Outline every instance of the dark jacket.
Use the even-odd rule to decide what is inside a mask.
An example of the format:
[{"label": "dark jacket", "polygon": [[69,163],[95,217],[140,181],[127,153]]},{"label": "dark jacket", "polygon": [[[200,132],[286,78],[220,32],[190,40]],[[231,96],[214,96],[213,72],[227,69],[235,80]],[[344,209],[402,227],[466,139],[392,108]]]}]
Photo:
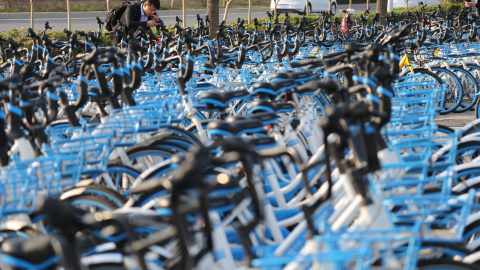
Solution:
[{"label": "dark jacket", "polygon": [[[143,2],[139,2],[141,3],[135,3],[128,6],[120,19],[126,26],[125,32],[128,33],[131,29],[136,30],[137,30],[139,26],[142,26],[146,31],[148,28],[147,21],[143,22],[140,21],[141,17],[141,4],[143,4]],[[149,17],[148,19],[149,21],[153,18]],[[158,16],[156,13],[155,14]]]}]

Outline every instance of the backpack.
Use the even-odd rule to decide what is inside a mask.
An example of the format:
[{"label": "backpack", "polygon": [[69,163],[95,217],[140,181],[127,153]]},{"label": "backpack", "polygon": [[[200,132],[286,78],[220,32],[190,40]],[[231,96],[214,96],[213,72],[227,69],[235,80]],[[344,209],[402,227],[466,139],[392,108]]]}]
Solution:
[{"label": "backpack", "polygon": [[109,12],[108,12],[105,23],[105,29],[109,31],[112,31],[114,26],[116,25],[125,11],[128,5],[130,5],[130,2],[126,1],[127,2],[124,2],[120,5],[114,8]]}]

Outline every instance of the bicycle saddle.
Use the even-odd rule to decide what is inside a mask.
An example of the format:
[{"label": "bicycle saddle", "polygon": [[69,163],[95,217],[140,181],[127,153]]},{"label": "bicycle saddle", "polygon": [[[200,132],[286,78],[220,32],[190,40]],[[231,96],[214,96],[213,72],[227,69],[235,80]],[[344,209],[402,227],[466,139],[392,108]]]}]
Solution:
[{"label": "bicycle saddle", "polygon": [[255,114],[246,115],[242,115],[233,117],[229,117],[225,120],[228,122],[235,122],[241,120],[250,120],[252,119],[259,120],[264,124],[262,125],[267,125],[272,124],[278,121],[278,117],[275,113],[267,112],[259,112]]},{"label": "bicycle saddle", "polygon": [[259,100],[256,100],[251,103],[251,108],[249,112],[249,113],[266,112],[272,112],[277,114],[280,113],[286,113],[294,111],[295,109],[294,105],[290,103],[284,102],[271,102],[267,100],[263,99]]},{"label": "bicycle saddle", "polygon": [[44,266],[40,269],[54,269],[54,265],[56,264],[58,259],[51,244],[48,236],[37,236],[39,237],[29,238],[17,237],[8,239],[1,245],[2,253],[5,255],[7,255],[19,260],[19,262],[23,261],[23,263],[27,262],[31,264],[32,268],[35,268],[32,266]]},{"label": "bicycle saddle", "polygon": [[285,91],[295,87],[298,85],[295,81],[295,80],[290,78],[288,79],[280,80],[273,82],[259,82],[255,83],[252,85],[253,89],[252,94],[259,95],[260,93],[260,95],[264,94],[272,96],[276,96],[280,94]]},{"label": "bicycle saddle", "polygon": [[238,99],[248,98],[250,95],[247,90],[240,90],[236,91],[215,92],[213,91],[203,93],[199,102],[206,105],[206,109],[209,110],[221,109],[223,110],[228,107],[229,103],[230,103]]},{"label": "bicycle saddle", "polygon": [[244,134],[251,134],[260,132],[264,132],[265,130],[263,123],[259,120],[255,119],[247,120],[236,120],[235,122],[219,121],[213,121],[208,124],[208,128],[210,132],[210,134],[214,135],[227,136],[231,136],[233,135],[238,136]]},{"label": "bicycle saddle", "polygon": [[248,143],[252,145],[254,145],[254,149],[257,150],[273,147],[276,147],[277,145],[276,141],[274,138],[270,137],[260,137],[256,138],[244,138],[244,140]]},{"label": "bicycle saddle", "polygon": [[306,71],[294,71],[296,72],[290,71],[278,73],[272,75],[270,80],[271,82],[275,81],[280,78],[282,79],[286,79],[290,78],[293,79],[298,82],[318,78],[318,77],[308,70],[304,70]]}]

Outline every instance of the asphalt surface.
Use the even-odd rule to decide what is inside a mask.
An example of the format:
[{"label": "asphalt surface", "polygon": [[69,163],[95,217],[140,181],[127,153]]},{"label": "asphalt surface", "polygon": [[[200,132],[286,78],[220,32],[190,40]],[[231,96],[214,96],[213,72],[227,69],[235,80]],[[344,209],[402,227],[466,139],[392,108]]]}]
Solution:
[{"label": "asphalt surface", "polygon": [[[67,12],[34,12],[33,30],[42,30],[47,20],[54,31],[61,31],[68,27],[67,16]],[[96,17],[105,20],[108,11],[94,11],[92,12],[71,12],[71,26],[72,30],[79,30],[86,31],[99,29],[96,21]],[[0,8],[0,32],[7,32],[14,28],[27,28],[31,26],[30,17],[30,12],[8,13],[2,13]],[[183,15],[182,10],[159,10],[157,12],[167,26],[176,24],[176,17],[182,18]],[[248,8],[230,8],[227,18],[227,22],[235,21],[239,18],[248,19]],[[199,9],[197,10],[186,10],[186,25],[190,26],[197,23],[195,15],[200,14],[203,18],[207,13],[207,9]],[[265,11],[270,10],[269,6],[264,8],[256,8],[252,9],[252,18],[266,18]],[[363,13],[367,8],[366,4],[353,4],[352,7],[357,13]],[[393,7],[401,7],[405,6],[404,0],[393,0]],[[420,0],[424,3],[431,5],[439,4],[439,0]],[[337,15],[341,15],[340,10],[349,8],[349,5],[339,5],[337,8]],[[418,5],[418,0],[409,0],[409,7]],[[219,9],[219,20],[223,20],[224,8]],[[374,3],[370,4],[370,11],[375,11],[377,5]]]},{"label": "asphalt surface", "polygon": [[454,129],[460,129],[467,124],[476,119],[474,111],[466,111],[468,112],[458,113],[452,113],[445,115],[441,115],[436,117],[435,120],[436,123],[448,126]]},{"label": "asphalt surface", "polygon": [[[98,17],[103,21],[105,20],[107,13],[106,11],[95,11],[93,12],[71,12],[71,29],[86,31],[98,29],[98,25],[96,22],[96,17]],[[66,12],[45,12],[43,13],[35,13],[34,18],[34,31],[43,30],[44,23],[48,21],[53,31],[63,31],[68,25]],[[0,13],[0,32],[8,31],[14,28],[26,28],[30,27],[30,13],[13,13],[15,14]],[[182,10],[160,10],[156,12],[166,25],[175,25],[177,16],[182,19]],[[197,23],[196,16],[199,13],[203,18],[207,14],[207,10],[186,10],[186,24],[188,27]],[[242,18],[247,19],[248,15],[248,9],[229,9],[229,15],[228,20],[235,20],[238,18]],[[252,18],[262,18],[266,17],[266,12],[270,8],[258,8],[256,9],[252,9]],[[220,18],[223,19],[224,9],[219,9]]]},{"label": "asphalt surface", "polygon": [[[96,16],[104,21],[107,15],[107,11],[94,11],[92,12],[71,12],[71,29],[85,31],[98,29],[98,25],[96,22]],[[66,12],[36,12],[34,15],[34,31],[42,30],[46,21],[48,21],[53,31],[63,31],[68,25]],[[27,29],[30,25],[30,12],[21,12],[19,13],[0,13],[0,32],[7,32],[14,28],[22,28]],[[181,20],[183,14],[181,10],[158,10],[157,13],[166,25],[175,25],[177,15]],[[239,18],[248,19],[248,8],[230,8],[227,17],[227,21],[235,21]],[[193,10],[186,10],[186,25],[189,26],[196,24],[196,15],[199,14],[203,17],[208,14],[206,9],[198,9]],[[251,18],[266,18],[266,12],[271,8],[253,8]],[[360,13],[367,9],[366,4],[355,4],[351,7]],[[339,5],[336,13],[340,15],[340,10],[348,8],[348,5]],[[222,20],[224,15],[224,8],[219,9],[219,19]],[[371,4],[370,10],[375,10],[376,4]]]}]

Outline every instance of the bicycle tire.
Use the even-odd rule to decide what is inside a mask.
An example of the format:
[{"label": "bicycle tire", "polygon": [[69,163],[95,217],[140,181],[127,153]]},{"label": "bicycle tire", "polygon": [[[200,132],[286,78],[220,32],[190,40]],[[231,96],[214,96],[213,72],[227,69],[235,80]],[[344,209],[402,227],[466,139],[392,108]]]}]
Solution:
[{"label": "bicycle tire", "polygon": [[475,119],[480,119],[480,108],[479,110],[480,103],[480,99],[477,99],[477,101],[475,105]]},{"label": "bicycle tire", "polygon": [[[459,142],[455,150],[455,164],[459,165],[468,163],[479,156],[480,156],[480,141],[465,141],[463,142]],[[438,154],[440,155],[436,157],[434,161],[443,161],[448,159],[451,154],[450,149]]]},{"label": "bicycle tire", "polygon": [[437,126],[436,133],[443,135],[452,135],[455,131],[454,129],[447,126],[446,125],[438,124]]},{"label": "bicycle tire", "polygon": [[102,185],[94,184],[88,184],[90,185],[80,186],[74,187],[62,193],[60,197],[63,200],[67,200],[76,196],[82,195],[83,196],[95,196],[100,197],[108,201],[116,207],[118,208],[123,207],[127,200],[124,196],[114,190],[113,190]]},{"label": "bicycle tire", "polygon": [[195,145],[202,145],[202,144],[199,138],[198,138],[194,135],[185,129],[177,126],[170,126],[166,128],[166,131],[172,132],[174,134],[185,138],[189,140]]},{"label": "bicycle tire", "polygon": [[[426,69],[420,68],[415,68],[417,69],[413,69],[413,74],[418,73],[420,73],[431,78],[437,82],[438,84],[437,88],[441,88],[441,85],[445,83],[444,82],[437,74]],[[407,69],[399,75],[400,79],[405,76],[405,79],[408,79],[408,75],[412,73],[409,69]],[[441,104],[440,105],[441,109],[445,107],[446,99],[443,99]],[[451,111],[440,110],[440,114],[446,114]],[[397,81],[399,81],[398,78]]]},{"label": "bicycle tire", "polygon": [[[135,179],[140,175],[139,171],[126,165],[122,164],[109,164],[105,173],[108,174],[115,185],[116,191],[122,194],[126,195],[129,188]],[[127,187],[125,181],[126,180],[130,183]],[[103,173],[99,176],[101,182]]]},{"label": "bicycle tire", "polygon": [[158,148],[151,146],[141,146],[139,147],[132,148],[127,151],[127,155],[132,163],[133,168],[141,172],[142,172],[151,167],[167,159],[170,159],[175,153],[174,151],[168,150],[164,148]]},{"label": "bicycle tire", "polygon": [[[163,187],[158,187],[160,188],[152,189],[147,192],[139,194],[135,200],[133,206],[141,207],[147,203],[151,200],[163,195],[165,195],[166,191]],[[173,167],[169,164],[164,164],[146,174],[142,174],[142,181],[150,181],[156,178],[164,178],[173,171]]]},{"label": "bicycle tire", "polygon": [[100,265],[92,265],[88,266],[88,270],[125,270],[128,269],[122,266],[124,264],[102,264]]},{"label": "bicycle tire", "polygon": [[463,88],[461,83],[457,76],[453,72],[446,69],[441,68],[437,67],[431,68],[442,80],[447,86],[447,91],[445,95],[445,100],[444,107],[440,114],[446,114],[454,111],[460,106],[463,96]]},{"label": "bicycle tire", "polygon": [[475,78],[469,71],[458,66],[450,66],[450,69],[455,72],[460,81],[462,85],[463,91],[463,96],[460,105],[456,108],[454,112],[459,113],[467,111],[471,109],[476,103],[477,99],[477,95],[479,91],[478,86],[478,82]]},{"label": "bicycle tire", "polygon": [[[467,69],[472,75],[474,77],[477,84],[477,87],[480,88],[480,67],[474,64],[466,64]],[[475,96],[475,104],[477,103],[479,99],[478,96]],[[476,109],[473,107],[470,109],[473,111]],[[480,92],[480,89],[479,90]]]},{"label": "bicycle tire", "polygon": [[457,182],[463,182],[471,178],[475,177],[480,176],[480,167],[478,166],[474,167],[470,167],[463,169],[456,170],[456,178]]},{"label": "bicycle tire", "polygon": [[326,97],[321,93],[320,92],[318,96],[313,96],[313,97],[315,101],[315,108],[317,112],[317,116],[320,120],[320,118],[325,118],[326,116],[326,108],[330,106],[330,103]]},{"label": "bicycle tire", "polygon": [[74,207],[82,209],[90,213],[95,213],[103,211],[112,211],[116,209],[117,209],[117,207],[107,200],[97,196],[87,195],[80,195],[69,198],[67,201]]},{"label": "bicycle tire", "polygon": [[[470,243],[477,239],[480,235],[480,219],[476,219],[466,224],[465,228],[462,234],[462,238],[465,242],[466,243]],[[475,250],[473,251],[477,251],[479,250]]]},{"label": "bicycle tire", "polygon": [[[475,120],[471,122],[464,127],[469,127],[465,130],[462,129],[462,136],[464,136],[472,134],[478,132],[480,132],[480,121],[476,120]],[[477,106],[475,110],[477,111]],[[478,101],[477,102],[478,104]]]},{"label": "bicycle tire", "polygon": [[[478,141],[470,141],[466,142],[461,142],[457,145],[456,156],[455,161],[456,159],[456,164],[465,164],[471,161],[475,158],[479,156],[480,156],[480,142]],[[463,157],[463,162],[459,159]],[[466,158],[470,160],[466,161],[465,160]]]},{"label": "bicycle tire", "polygon": [[479,265],[472,265],[457,261],[446,259],[428,259],[424,260],[420,260],[417,264],[418,270],[471,270],[478,269]]},{"label": "bicycle tire", "polygon": [[173,136],[168,136],[157,140],[153,140],[150,144],[150,146],[152,146],[160,148],[172,150],[176,152],[188,152],[194,145],[187,139],[183,137],[172,135]]}]

